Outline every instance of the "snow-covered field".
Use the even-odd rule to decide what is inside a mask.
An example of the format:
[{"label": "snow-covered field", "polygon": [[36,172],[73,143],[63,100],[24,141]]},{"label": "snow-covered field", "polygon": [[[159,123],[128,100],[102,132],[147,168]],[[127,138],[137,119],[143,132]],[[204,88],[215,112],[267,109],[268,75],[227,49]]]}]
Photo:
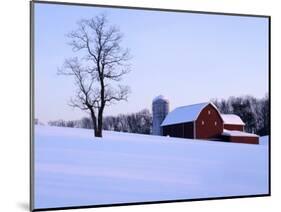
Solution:
[{"label": "snow-covered field", "polygon": [[268,137],[260,138],[262,145],[243,144],[194,140],[104,131],[104,138],[94,138],[92,130],[41,126],[35,126],[35,208],[62,207],[105,204],[167,200],[245,195],[262,194],[268,193],[268,147],[267,143]]}]

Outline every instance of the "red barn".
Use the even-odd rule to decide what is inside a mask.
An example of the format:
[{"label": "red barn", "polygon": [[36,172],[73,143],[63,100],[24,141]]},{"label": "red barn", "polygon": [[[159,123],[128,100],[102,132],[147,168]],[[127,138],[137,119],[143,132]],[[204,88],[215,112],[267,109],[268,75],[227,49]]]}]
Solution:
[{"label": "red barn", "polygon": [[164,120],[161,125],[163,130],[163,135],[166,136],[168,135],[172,137],[189,138],[204,139],[217,138],[222,134],[223,130],[223,120],[218,110],[214,104],[206,102],[208,103],[203,103],[179,107],[174,110],[168,114]]},{"label": "red barn", "polygon": [[203,103],[179,107],[175,109],[167,115],[161,125],[163,131],[163,135],[167,136],[183,138],[204,139],[220,139],[224,141],[242,143],[259,144],[259,136],[249,133],[244,132],[244,128],[245,124],[238,115],[230,114],[220,114],[220,113],[215,105],[209,102]]}]

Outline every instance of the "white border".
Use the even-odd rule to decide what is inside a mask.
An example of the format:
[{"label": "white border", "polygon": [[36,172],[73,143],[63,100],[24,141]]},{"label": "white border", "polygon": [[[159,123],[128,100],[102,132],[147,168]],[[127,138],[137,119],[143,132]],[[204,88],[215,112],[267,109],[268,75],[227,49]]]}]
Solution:
[{"label": "white border", "polygon": [[[1,191],[1,200],[0,211],[26,211],[27,205],[29,198],[29,135],[29,2],[25,0],[1,1],[0,23],[1,29],[1,76],[0,80],[1,102],[0,110],[1,150],[0,158],[1,176],[0,185]],[[260,14],[272,16],[272,70],[272,92],[271,92],[272,104],[272,197],[237,199],[196,202],[176,203],[153,205],[131,206],[95,209],[82,209],[78,211],[129,212],[133,211],[140,212],[144,210],[149,211],[190,211],[194,212],[207,211],[225,212],[250,211],[260,212],[269,211],[279,211],[281,207],[280,201],[281,197],[281,167],[280,153],[281,149],[279,117],[280,118],[281,99],[280,95],[281,85],[281,53],[280,49],[281,45],[281,9],[279,5],[279,1],[273,0],[188,0],[144,0],[140,1],[124,0],[80,0],[78,2],[123,5],[132,6],[195,10],[221,12]],[[68,0],[71,3],[76,1]]]}]

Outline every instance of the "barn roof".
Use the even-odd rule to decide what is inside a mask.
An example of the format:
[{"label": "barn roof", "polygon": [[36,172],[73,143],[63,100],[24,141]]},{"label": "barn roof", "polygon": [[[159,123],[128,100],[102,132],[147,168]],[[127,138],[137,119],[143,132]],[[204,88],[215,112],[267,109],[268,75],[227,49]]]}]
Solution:
[{"label": "barn roof", "polygon": [[196,120],[201,111],[209,104],[213,105],[216,108],[213,104],[209,102],[204,102],[206,103],[202,103],[185,106],[179,107],[175,109],[169,113],[168,114],[162,123],[161,126],[165,126],[170,125],[183,123],[190,122]]},{"label": "barn roof", "polygon": [[232,114],[221,114],[221,116],[223,120],[224,124],[239,125],[245,125],[245,124],[238,115]]}]

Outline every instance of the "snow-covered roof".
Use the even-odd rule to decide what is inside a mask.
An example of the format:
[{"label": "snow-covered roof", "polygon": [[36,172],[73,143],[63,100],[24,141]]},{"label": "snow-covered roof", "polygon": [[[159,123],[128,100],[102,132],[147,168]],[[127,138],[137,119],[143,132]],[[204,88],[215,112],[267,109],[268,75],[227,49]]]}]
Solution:
[{"label": "snow-covered roof", "polygon": [[206,103],[202,103],[185,106],[179,107],[175,109],[169,113],[168,114],[162,123],[161,126],[165,126],[169,125],[182,123],[189,122],[196,120],[200,112],[209,104],[211,104],[216,108],[213,104],[209,102],[204,102]]},{"label": "snow-covered roof", "polygon": [[245,124],[241,119],[240,117],[234,114],[221,114],[221,116],[223,120],[224,124],[240,125],[245,125]]},{"label": "snow-covered roof", "polygon": [[167,101],[168,103],[168,99],[164,96],[162,95],[160,95],[158,96],[153,99],[153,102],[160,100]]},{"label": "snow-covered roof", "polygon": [[241,131],[229,130],[224,129],[222,135],[228,136],[241,137],[259,137],[258,135],[254,134]]}]

